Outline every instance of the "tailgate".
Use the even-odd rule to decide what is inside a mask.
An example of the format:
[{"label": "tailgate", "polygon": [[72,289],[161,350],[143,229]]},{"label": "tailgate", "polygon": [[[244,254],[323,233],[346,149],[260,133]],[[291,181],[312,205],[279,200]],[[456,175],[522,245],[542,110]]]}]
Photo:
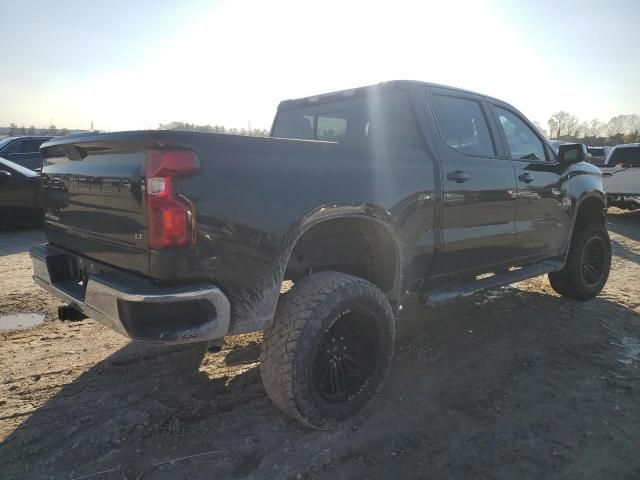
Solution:
[{"label": "tailgate", "polygon": [[143,188],[146,156],[144,145],[134,142],[119,142],[109,134],[78,138],[70,137],[45,144],[41,149],[44,157],[43,178],[43,188],[45,207],[45,226],[47,237],[51,243],[106,263],[143,274],[149,274],[149,251],[146,233],[146,209]]}]

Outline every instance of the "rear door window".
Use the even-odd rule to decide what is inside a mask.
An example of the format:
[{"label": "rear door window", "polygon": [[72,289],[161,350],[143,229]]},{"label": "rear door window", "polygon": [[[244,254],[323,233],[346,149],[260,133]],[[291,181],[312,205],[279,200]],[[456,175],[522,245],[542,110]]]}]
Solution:
[{"label": "rear door window", "polygon": [[43,140],[37,140],[33,139],[35,140],[25,140],[24,142],[23,153],[38,153],[40,147],[43,142]]},{"label": "rear door window", "polygon": [[520,160],[539,161],[546,161],[547,157],[545,153],[544,143],[525,122],[516,115],[508,110],[498,107],[494,107],[501,127],[504,133],[510,152],[512,159]]},{"label": "rear door window", "polygon": [[446,95],[434,94],[432,98],[434,110],[441,134],[446,144],[464,154],[475,156],[495,156],[496,153],[487,122],[479,102],[471,99]]}]

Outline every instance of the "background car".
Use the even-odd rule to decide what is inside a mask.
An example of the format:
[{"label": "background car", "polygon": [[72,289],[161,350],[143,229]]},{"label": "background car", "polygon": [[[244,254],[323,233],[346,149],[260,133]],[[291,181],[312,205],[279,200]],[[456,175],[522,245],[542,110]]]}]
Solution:
[{"label": "background car", "polygon": [[615,146],[608,155],[604,164],[600,166],[603,176],[604,187],[607,194],[609,206],[614,206],[625,209],[635,209],[640,207],[640,144],[635,143],[633,144],[623,144]]},{"label": "background car", "polygon": [[633,143],[631,144],[621,144],[614,147],[609,154],[606,160],[607,166],[616,167],[614,166],[619,165],[623,168],[636,168],[640,167],[640,143]]},{"label": "background car", "polygon": [[588,152],[591,154],[592,158],[590,162],[595,165],[603,165],[607,157],[611,150],[611,147],[607,146],[595,146],[591,147],[587,147]]},{"label": "background car", "polygon": [[28,226],[41,224],[43,220],[41,189],[41,179],[40,174],[29,169],[0,157],[0,229],[15,226]]},{"label": "background car", "polygon": [[39,150],[40,145],[51,138],[51,136],[22,136],[18,137],[8,137],[0,140],[0,157],[27,168],[33,170],[42,168],[42,157]]}]

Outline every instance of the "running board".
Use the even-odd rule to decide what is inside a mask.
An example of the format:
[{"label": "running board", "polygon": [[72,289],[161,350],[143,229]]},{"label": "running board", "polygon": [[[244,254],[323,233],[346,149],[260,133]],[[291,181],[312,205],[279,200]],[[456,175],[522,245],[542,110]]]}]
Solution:
[{"label": "running board", "polygon": [[502,273],[498,273],[492,276],[464,284],[451,285],[446,288],[433,290],[423,296],[424,304],[431,306],[442,305],[452,302],[461,297],[466,297],[474,294],[480,291],[499,287],[507,285],[548,273],[560,270],[562,266],[561,262],[555,261],[546,261],[530,265],[511,271]]}]

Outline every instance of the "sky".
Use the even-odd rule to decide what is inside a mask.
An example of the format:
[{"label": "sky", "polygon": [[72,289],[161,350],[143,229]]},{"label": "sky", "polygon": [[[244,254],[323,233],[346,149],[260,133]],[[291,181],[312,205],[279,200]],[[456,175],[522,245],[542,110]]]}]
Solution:
[{"label": "sky", "polygon": [[107,131],[157,128],[159,123],[174,121],[235,127],[269,128],[279,101],[397,79],[422,80],[469,89],[505,100],[545,127],[549,116],[559,110],[566,110],[585,120],[596,118],[606,121],[618,114],[640,113],[640,0],[528,1],[359,1],[336,0],[207,1],[59,0],[0,0],[0,103],[0,125],[17,124],[74,128],[94,128]]}]

